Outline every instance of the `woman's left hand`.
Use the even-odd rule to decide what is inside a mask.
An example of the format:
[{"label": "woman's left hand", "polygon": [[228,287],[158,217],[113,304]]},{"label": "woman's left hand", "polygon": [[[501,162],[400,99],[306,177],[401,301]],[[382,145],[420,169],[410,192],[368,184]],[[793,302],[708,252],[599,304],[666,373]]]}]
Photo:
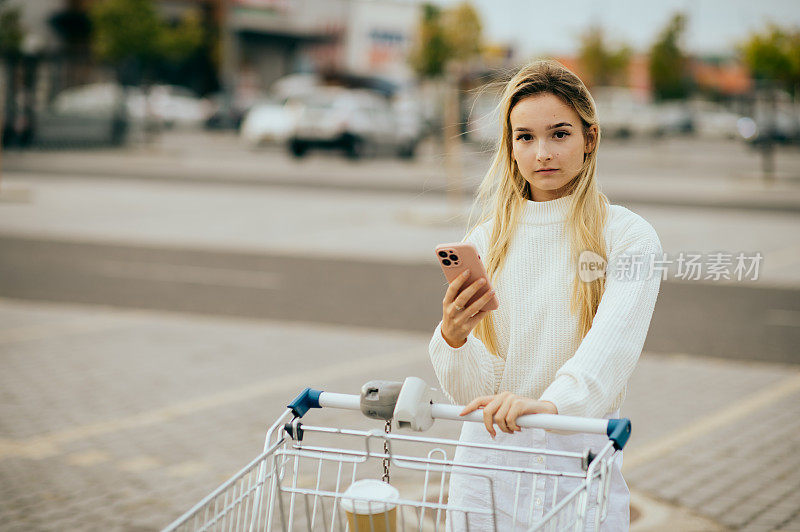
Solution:
[{"label": "woman's left hand", "polygon": [[516,431],[522,431],[516,424],[516,419],[520,416],[530,414],[558,414],[557,408],[552,402],[536,400],[516,395],[509,392],[503,392],[499,394],[479,397],[468,404],[460,414],[462,416],[482,407],[485,425],[493,439],[496,435],[493,425],[497,424],[501,431],[511,434]]}]

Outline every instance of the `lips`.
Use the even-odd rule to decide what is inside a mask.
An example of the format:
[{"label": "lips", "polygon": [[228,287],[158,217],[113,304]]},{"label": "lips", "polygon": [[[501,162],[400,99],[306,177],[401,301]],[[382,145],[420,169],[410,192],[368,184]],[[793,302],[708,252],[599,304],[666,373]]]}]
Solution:
[{"label": "lips", "polygon": [[538,172],[536,173],[545,172],[553,172],[558,170],[559,169],[548,168],[544,168],[546,169],[541,169],[535,172]]}]

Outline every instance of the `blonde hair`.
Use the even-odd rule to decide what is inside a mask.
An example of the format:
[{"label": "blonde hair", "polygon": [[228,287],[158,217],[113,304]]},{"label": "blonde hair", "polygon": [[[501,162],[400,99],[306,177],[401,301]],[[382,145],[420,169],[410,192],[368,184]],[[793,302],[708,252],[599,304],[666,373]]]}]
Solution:
[{"label": "blonde hair", "polygon": [[[579,317],[579,334],[581,339],[588,333],[605,288],[605,277],[586,283],[579,278],[577,264],[580,253],[588,249],[607,260],[603,231],[608,215],[608,199],[598,188],[596,182],[597,151],[600,138],[600,132],[594,101],[582,81],[572,72],[556,61],[540,60],[523,67],[506,84],[498,107],[500,118],[500,137],[492,163],[479,188],[475,204],[481,211],[479,222],[469,224],[467,236],[485,222],[494,221],[485,260],[489,278],[494,283],[503,266],[518,225],[526,200],[533,199],[529,184],[520,173],[513,157],[510,112],[519,101],[533,95],[545,93],[553,94],[575,109],[583,124],[584,139],[588,139],[591,125],[597,125],[596,136],[579,172],[569,185],[566,194],[572,194],[567,219],[565,223],[573,262],[576,266],[570,310]],[[493,354],[498,355],[498,344],[493,322],[493,313],[489,312],[479,323],[473,333]]]}]

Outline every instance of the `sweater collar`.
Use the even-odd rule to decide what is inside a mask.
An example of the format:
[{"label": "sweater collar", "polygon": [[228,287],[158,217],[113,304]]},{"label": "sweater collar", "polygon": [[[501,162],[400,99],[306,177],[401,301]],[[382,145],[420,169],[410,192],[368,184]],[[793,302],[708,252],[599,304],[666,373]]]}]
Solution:
[{"label": "sweater collar", "polygon": [[533,225],[542,225],[562,222],[566,220],[574,193],[554,200],[544,201],[539,201],[525,200],[522,216],[522,222]]}]

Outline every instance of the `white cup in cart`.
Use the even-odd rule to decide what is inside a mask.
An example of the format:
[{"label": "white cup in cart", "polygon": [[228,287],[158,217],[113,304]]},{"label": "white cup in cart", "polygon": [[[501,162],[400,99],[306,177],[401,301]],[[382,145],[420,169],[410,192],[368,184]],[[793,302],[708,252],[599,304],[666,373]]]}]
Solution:
[{"label": "white cup in cart", "polygon": [[387,483],[374,479],[362,479],[351,484],[343,494],[341,500],[341,505],[346,514],[350,532],[396,532],[396,502],[399,498],[399,493],[397,489]]}]

